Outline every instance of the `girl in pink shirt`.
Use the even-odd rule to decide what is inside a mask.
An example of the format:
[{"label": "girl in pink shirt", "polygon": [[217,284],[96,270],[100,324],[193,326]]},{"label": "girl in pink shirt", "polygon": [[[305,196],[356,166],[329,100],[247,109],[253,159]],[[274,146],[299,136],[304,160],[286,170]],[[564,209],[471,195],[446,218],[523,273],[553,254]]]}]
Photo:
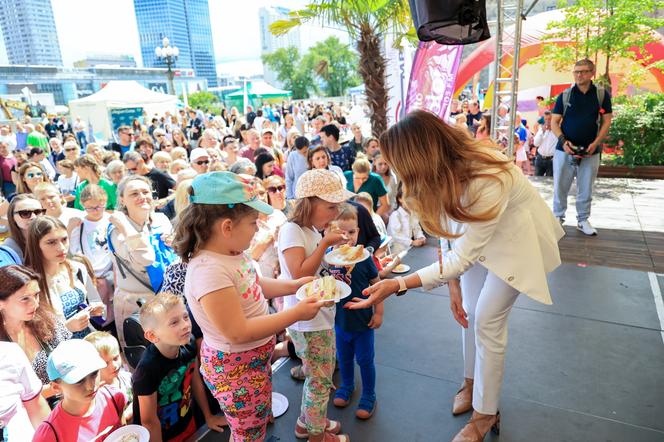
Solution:
[{"label": "girl in pink shirt", "polygon": [[191,310],[203,333],[203,342],[201,348],[201,375],[219,403],[229,423],[232,441],[263,440],[266,436],[266,428],[271,412],[271,357],[275,342],[274,335],[295,322],[313,318],[324,304],[313,299],[302,301],[293,308],[273,315],[268,315],[267,299],[294,293],[299,287],[314,279],[310,277],[293,280],[276,280],[257,276],[251,257],[246,252],[256,232],[259,212],[267,214],[272,212],[272,207],[258,199],[256,189],[250,185],[250,180],[229,172],[213,172],[197,176],[192,182],[190,204],[181,215],[176,234],[175,249],[184,262],[188,263],[184,292]]}]

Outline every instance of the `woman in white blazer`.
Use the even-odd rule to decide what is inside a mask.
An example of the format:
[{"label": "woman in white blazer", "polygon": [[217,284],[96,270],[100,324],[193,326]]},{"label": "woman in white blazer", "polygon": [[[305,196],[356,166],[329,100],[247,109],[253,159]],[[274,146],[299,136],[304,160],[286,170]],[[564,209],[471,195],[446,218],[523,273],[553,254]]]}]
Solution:
[{"label": "woman in white blazer", "polygon": [[486,140],[476,140],[448,125],[431,113],[416,110],[385,132],[380,139],[383,155],[402,181],[408,207],[419,216],[422,226],[428,233],[445,239],[445,250],[438,261],[406,277],[382,281],[364,291],[370,297],[365,300],[357,299],[352,308],[365,308],[383,300],[395,292],[400,296],[409,288],[423,287],[428,290],[449,282],[451,312],[463,328],[464,382],[454,401],[453,414],[459,414],[474,409],[470,422],[454,437],[454,442],[481,441],[490,429],[498,432],[500,419],[498,408],[507,339],[507,318],[520,292],[546,305],[552,303],[545,276],[560,264],[558,241],[565,233],[543,199],[515,165]]}]

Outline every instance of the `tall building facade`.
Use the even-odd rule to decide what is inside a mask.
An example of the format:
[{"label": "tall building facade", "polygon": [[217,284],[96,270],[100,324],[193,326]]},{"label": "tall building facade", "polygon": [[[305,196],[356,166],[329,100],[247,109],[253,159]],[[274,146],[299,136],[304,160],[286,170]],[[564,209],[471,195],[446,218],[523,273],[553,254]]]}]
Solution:
[{"label": "tall building facade", "polygon": [[155,48],[162,45],[163,38],[168,37],[171,45],[178,47],[180,53],[175,68],[192,68],[198,77],[206,78],[209,86],[217,86],[217,80],[216,67],[209,15],[208,0],[134,0],[134,6],[137,23],[143,63],[145,67],[165,67],[165,63],[156,57]]},{"label": "tall building facade", "polygon": [[[293,46],[297,48],[301,53],[302,47],[299,28],[295,28],[286,34],[281,36],[275,36],[270,32],[269,27],[273,22],[284,19],[288,19],[290,10],[282,7],[263,7],[259,9],[259,20],[261,44],[261,54],[265,54],[273,52],[278,49]],[[263,67],[265,81],[271,84],[279,84],[276,73],[271,70],[264,64]]]},{"label": "tall building facade", "polygon": [[62,59],[52,6],[50,0],[0,0],[0,21],[9,63],[13,65],[35,65],[62,66]]}]

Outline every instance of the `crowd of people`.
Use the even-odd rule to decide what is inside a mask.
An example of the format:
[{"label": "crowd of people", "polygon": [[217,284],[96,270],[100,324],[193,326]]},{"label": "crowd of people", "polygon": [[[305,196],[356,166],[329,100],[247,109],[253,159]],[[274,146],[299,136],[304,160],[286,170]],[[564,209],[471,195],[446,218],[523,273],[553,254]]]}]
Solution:
[{"label": "crowd of people", "polygon": [[[507,314],[520,291],[542,302],[551,303],[544,275],[560,263],[556,243],[563,231],[519,170],[497,148],[488,137],[491,121],[470,101],[467,112],[453,109],[451,126],[431,115],[417,111],[378,138],[365,136],[359,123],[348,124],[342,106],[268,106],[240,115],[235,108],[216,117],[190,108],[117,128],[117,138],[105,144],[90,142],[75,131],[85,125],[79,119],[70,131],[52,119],[44,122],[23,121],[28,134],[22,146],[11,127],[0,127],[0,162],[3,200],[0,206],[0,221],[6,228],[6,238],[0,246],[0,384],[11,393],[3,397],[0,419],[4,440],[71,441],[102,440],[117,427],[133,422],[148,428],[151,440],[184,440],[204,424],[216,432],[228,427],[233,441],[264,440],[271,415],[271,361],[286,355],[301,361],[290,374],[303,382],[301,410],[294,430],[296,437],[314,442],[349,441],[339,422],[326,418],[335,365],[342,376],[331,400],[336,407],[349,407],[355,388],[354,364],[359,365],[362,385],[355,416],[370,420],[377,407],[373,333],[383,324],[383,298],[422,285],[429,288],[449,280],[453,315],[464,328],[482,318],[464,334],[465,349],[477,345],[478,358],[466,354],[465,381],[454,403],[454,413],[476,409],[467,431],[484,433],[499,423],[497,408],[504,359],[484,354],[505,354]],[[441,225],[441,220],[467,222],[469,230],[445,255],[445,272],[434,265],[408,277],[388,281],[404,253],[427,242],[416,212],[427,230],[443,238],[456,238],[455,227]],[[521,249],[539,248],[494,265],[487,261],[497,257],[481,250],[502,237],[493,233],[501,217],[524,227],[518,208],[539,213],[538,236],[528,239]],[[552,115],[546,110],[534,141],[550,147],[556,137],[556,153],[574,149],[574,129],[564,115],[568,98],[560,97]],[[302,286],[325,275],[350,285],[351,295],[335,304],[295,295]],[[368,255],[352,266],[327,264],[325,255],[341,245],[363,245]],[[593,86],[583,82],[591,71],[583,60],[574,67],[578,90],[571,91],[575,103]],[[517,260],[527,267],[533,258],[540,264],[537,275],[527,276],[512,269]],[[483,330],[499,304],[505,308],[498,330]],[[488,379],[480,398],[472,397],[474,376]],[[429,162],[451,173],[424,179]],[[491,294],[479,296],[483,284],[489,284]],[[474,180],[495,174],[495,183]],[[466,191],[477,195],[466,208]],[[430,133],[440,134],[427,144],[421,142]],[[492,338],[489,351],[480,342]],[[556,217],[565,216],[558,201]],[[440,201],[426,198],[440,191]]]},{"label": "crowd of people", "polygon": [[[326,419],[328,395],[337,358],[343,381],[334,398],[335,406],[347,406],[354,389],[354,359],[362,371],[362,394],[355,414],[368,420],[376,408],[373,333],[382,324],[382,306],[355,313],[339,307],[296,300],[297,288],[317,277],[329,274],[349,284],[356,295],[400,264],[401,253],[426,242],[416,216],[407,209],[397,177],[382,156],[378,139],[365,136],[360,125],[346,123],[347,113],[338,105],[303,107],[294,104],[273,113],[271,105],[239,116],[236,110],[214,117],[192,109],[119,127],[110,143],[89,141],[47,119],[47,124],[26,119],[14,128],[2,126],[0,144],[3,196],[0,213],[7,237],[0,246],[0,341],[20,357],[2,361],[20,374],[12,413],[2,416],[6,440],[37,440],[91,440],[100,429],[136,422],[149,429],[152,440],[182,440],[204,423],[218,431],[229,424],[235,440],[260,440],[270,418],[270,362],[288,354],[302,362],[291,374],[304,382],[302,410],[295,433],[312,441],[349,440],[340,433],[341,423]],[[322,258],[329,248],[344,244],[363,244],[370,257],[353,267],[330,267]],[[68,426],[74,417],[81,424],[76,436]],[[15,131],[28,130],[24,146]],[[227,355],[243,355],[231,361]]]}]

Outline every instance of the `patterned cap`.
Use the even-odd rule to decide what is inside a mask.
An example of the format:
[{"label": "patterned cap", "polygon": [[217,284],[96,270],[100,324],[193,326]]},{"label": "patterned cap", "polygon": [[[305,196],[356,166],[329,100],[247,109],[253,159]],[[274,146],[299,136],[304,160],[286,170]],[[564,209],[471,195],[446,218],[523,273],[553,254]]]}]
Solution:
[{"label": "patterned cap", "polygon": [[326,201],[333,203],[341,203],[355,196],[355,194],[345,189],[340,176],[336,173],[326,169],[311,169],[302,174],[297,182],[295,193],[297,199],[308,197],[318,197]]},{"label": "patterned cap", "polygon": [[223,171],[217,171],[208,173],[197,175],[192,182],[192,187],[195,193],[190,198],[191,202],[195,204],[220,204],[227,205],[231,207],[236,204],[245,204],[260,212],[268,215],[273,212],[273,208],[269,205],[258,199],[258,190],[253,182],[249,179],[231,172]]}]

